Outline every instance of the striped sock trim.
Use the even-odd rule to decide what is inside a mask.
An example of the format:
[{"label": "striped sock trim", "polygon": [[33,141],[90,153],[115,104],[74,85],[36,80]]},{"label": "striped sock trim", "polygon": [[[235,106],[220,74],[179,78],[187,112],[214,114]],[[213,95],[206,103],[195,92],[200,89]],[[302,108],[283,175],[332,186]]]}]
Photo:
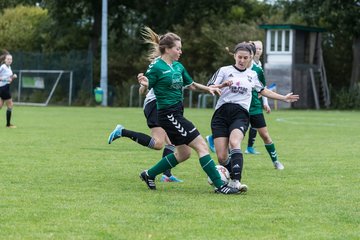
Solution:
[{"label": "striped sock trim", "polygon": [[202,167],[203,169],[209,164],[214,161],[211,159],[203,166]]},{"label": "striped sock trim", "polygon": [[153,138],[152,137],[147,147],[153,149],[155,144],[155,139]]},{"label": "striped sock trim", "polygon": [[173,145],[165,145],[165,149],[167,149],[173,152],[175,151],[175,146]]},{"label": "striped sock trim", "polygon": [[167,157],[167,155],[165,158],[168,163],[171,167],[172,169],[174,167],[171,163]]},{"label": "striped sock trim", "polygon": [[231,149],[230,151],[230,155],[232,155],[238,153],[242,153],[241,149]]}]

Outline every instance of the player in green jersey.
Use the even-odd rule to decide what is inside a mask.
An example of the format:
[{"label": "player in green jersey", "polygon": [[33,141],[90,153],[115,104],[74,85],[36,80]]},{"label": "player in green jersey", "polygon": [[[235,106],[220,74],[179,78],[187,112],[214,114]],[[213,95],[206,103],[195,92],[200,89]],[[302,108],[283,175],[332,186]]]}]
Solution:
[{"label": "player in green jersey", "polygon": [[[261,41],[250,41],[250,45],[252,48],[254,54],[252,63],[257,66],[261,68],[262,70],[262,64],[260,60],[260,58],[263,52],[263,45]],[[247,147],[245,151],[246,154],[259,154],[259,152],[255,150],[254,145],[257,133],[256,129],[250,126],[249,131],[248,139],[248,143]],[[268,104],[267,98],[263,96],[261,99],[262,99],[263,103],[263,107],[266,112],[269,113],[271,112],[271,108]]]},{"label": "player in green jersey", "polygon": [[[270,136],[263,113],[263,107],[267,112],[271,112],[270,111],[269,105],[263,102],[263,97],[259,96],[257,92],[253,90],[252,94],[252,98],[251,105],[249,110],[250,118],[250,122],[251,128],[256,129],[260,136],[263,140],[266,149],[272,161],[274,168],[278,170],[283,170],[284,168],[283,164],[278,160],[277,150],[276,152],[275,146]],[[257,73],[259,81],[266,87],[266,82],[264,74],[262,68],[253,61],[251,62],[250,68]],[[256,56],[256,51],[255,46],[250,43],[249,45],[252,46],[253,56]]]},{"label": "player in green jersey", "polygon": [[185,161],[190,158],[192,148],[196,151],[199,157],[199,161],[202,168],[210,178],[214,184],[216,193],[227,194],[232,194],[241,193],[238,189],[230,187],[223,183],[217,170],[214,162],[210,155],[205,141],[193,123],[188,120],[184,117],[183,96],[183,87],[187,87],[191,90],[198,90],[208,92],[211,94],[220,94],[219,88],[211,88],[194,82],[182,64],[178,61],[182,53],[181,37],[173,33],[167,33],[161,36],[158,35],[149,28],[145,28],[143,32],[144,39],[152,46],[150,53],[155,60],[149,66],[145,74],[138,74],[138,80],[141,85],[147,86],[149,90],[153,89],[157,100],[158,120],[159,124],[166,132],[170,140],[176,147],[175,152],[164,157],[156,164],[149,169],[140,173],[140,178],[145,182],[149,189],[156,190],[155,177],[166,170],[174,167],[178,164]]}]

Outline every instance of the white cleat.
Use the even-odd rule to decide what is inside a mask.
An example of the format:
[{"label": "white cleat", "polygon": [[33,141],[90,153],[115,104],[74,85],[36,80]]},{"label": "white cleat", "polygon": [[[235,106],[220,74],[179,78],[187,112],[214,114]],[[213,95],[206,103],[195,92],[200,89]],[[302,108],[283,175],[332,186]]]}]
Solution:
[{"label": "white cleat", "polygon": [[246,192],[247,192],[248,188],[247,185],[239,183],[241,182],[237,180],[230,180],[228,184],[228,186],[234,188],[238,189],[241,193]]},{"label": "white cleat", "polygon": [[273,164],[276,170],[284,170],[284,167],[282,163],[278,161],[275,161]]}]

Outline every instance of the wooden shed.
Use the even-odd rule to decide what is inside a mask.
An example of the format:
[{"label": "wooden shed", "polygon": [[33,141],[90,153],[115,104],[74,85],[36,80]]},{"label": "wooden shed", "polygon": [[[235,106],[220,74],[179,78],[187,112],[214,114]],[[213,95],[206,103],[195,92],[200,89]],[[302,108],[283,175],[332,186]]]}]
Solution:
[{"label": "wooden shed", "polygon": [[328,107],[330,104],[330,98],[323,58],[322,54],[321,35],[325,30],[321,28],[311,27],[289,24],[273,24],[269,25],[263,24],[258,26],[266,31],[266,39],[264,45],[264,58],[263,63],[264,71],[268,87],[269,85],[276,86],[277,93],[285,94],[289,92],[293,92],[300,95],[300,101],[291,104],[282,102],[278,102],[268,101],[277,108],[314,108],[318,109],[322,107]]}]

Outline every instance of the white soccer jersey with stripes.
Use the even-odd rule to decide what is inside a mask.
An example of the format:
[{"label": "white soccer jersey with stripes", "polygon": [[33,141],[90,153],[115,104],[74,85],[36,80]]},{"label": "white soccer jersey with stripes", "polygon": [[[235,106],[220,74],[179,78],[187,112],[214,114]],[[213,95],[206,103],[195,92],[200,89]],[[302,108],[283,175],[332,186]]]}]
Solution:
[{"label": "white soccer jersey with stripes", "polygon": [[152,101],[156,99],[156,95],[154,93],[154,89],[152,89],[154,88],[150,89],[146,95],[146,97],[144,101],[144,105],[143,107],[145,110],[146,105]]},{"label": "white soccer jersey with stripes", "polygon": [[233,103],[238,104],[244,108],[248,111],[250,107],[252,96],[252,91],[254,88],[257,92],[261,92],[264,88],[263,84],[259,80],[256,72],[250,69],[241,70],[232,65],[222,67],[213,75],[208,84],[208,86],[221,84],[227,80],[231,80],[233,85],[226,87],[222,88],[222,92],[220,97],[215,108],[216,109],[220,108],[224,104],[229,103]]}]

